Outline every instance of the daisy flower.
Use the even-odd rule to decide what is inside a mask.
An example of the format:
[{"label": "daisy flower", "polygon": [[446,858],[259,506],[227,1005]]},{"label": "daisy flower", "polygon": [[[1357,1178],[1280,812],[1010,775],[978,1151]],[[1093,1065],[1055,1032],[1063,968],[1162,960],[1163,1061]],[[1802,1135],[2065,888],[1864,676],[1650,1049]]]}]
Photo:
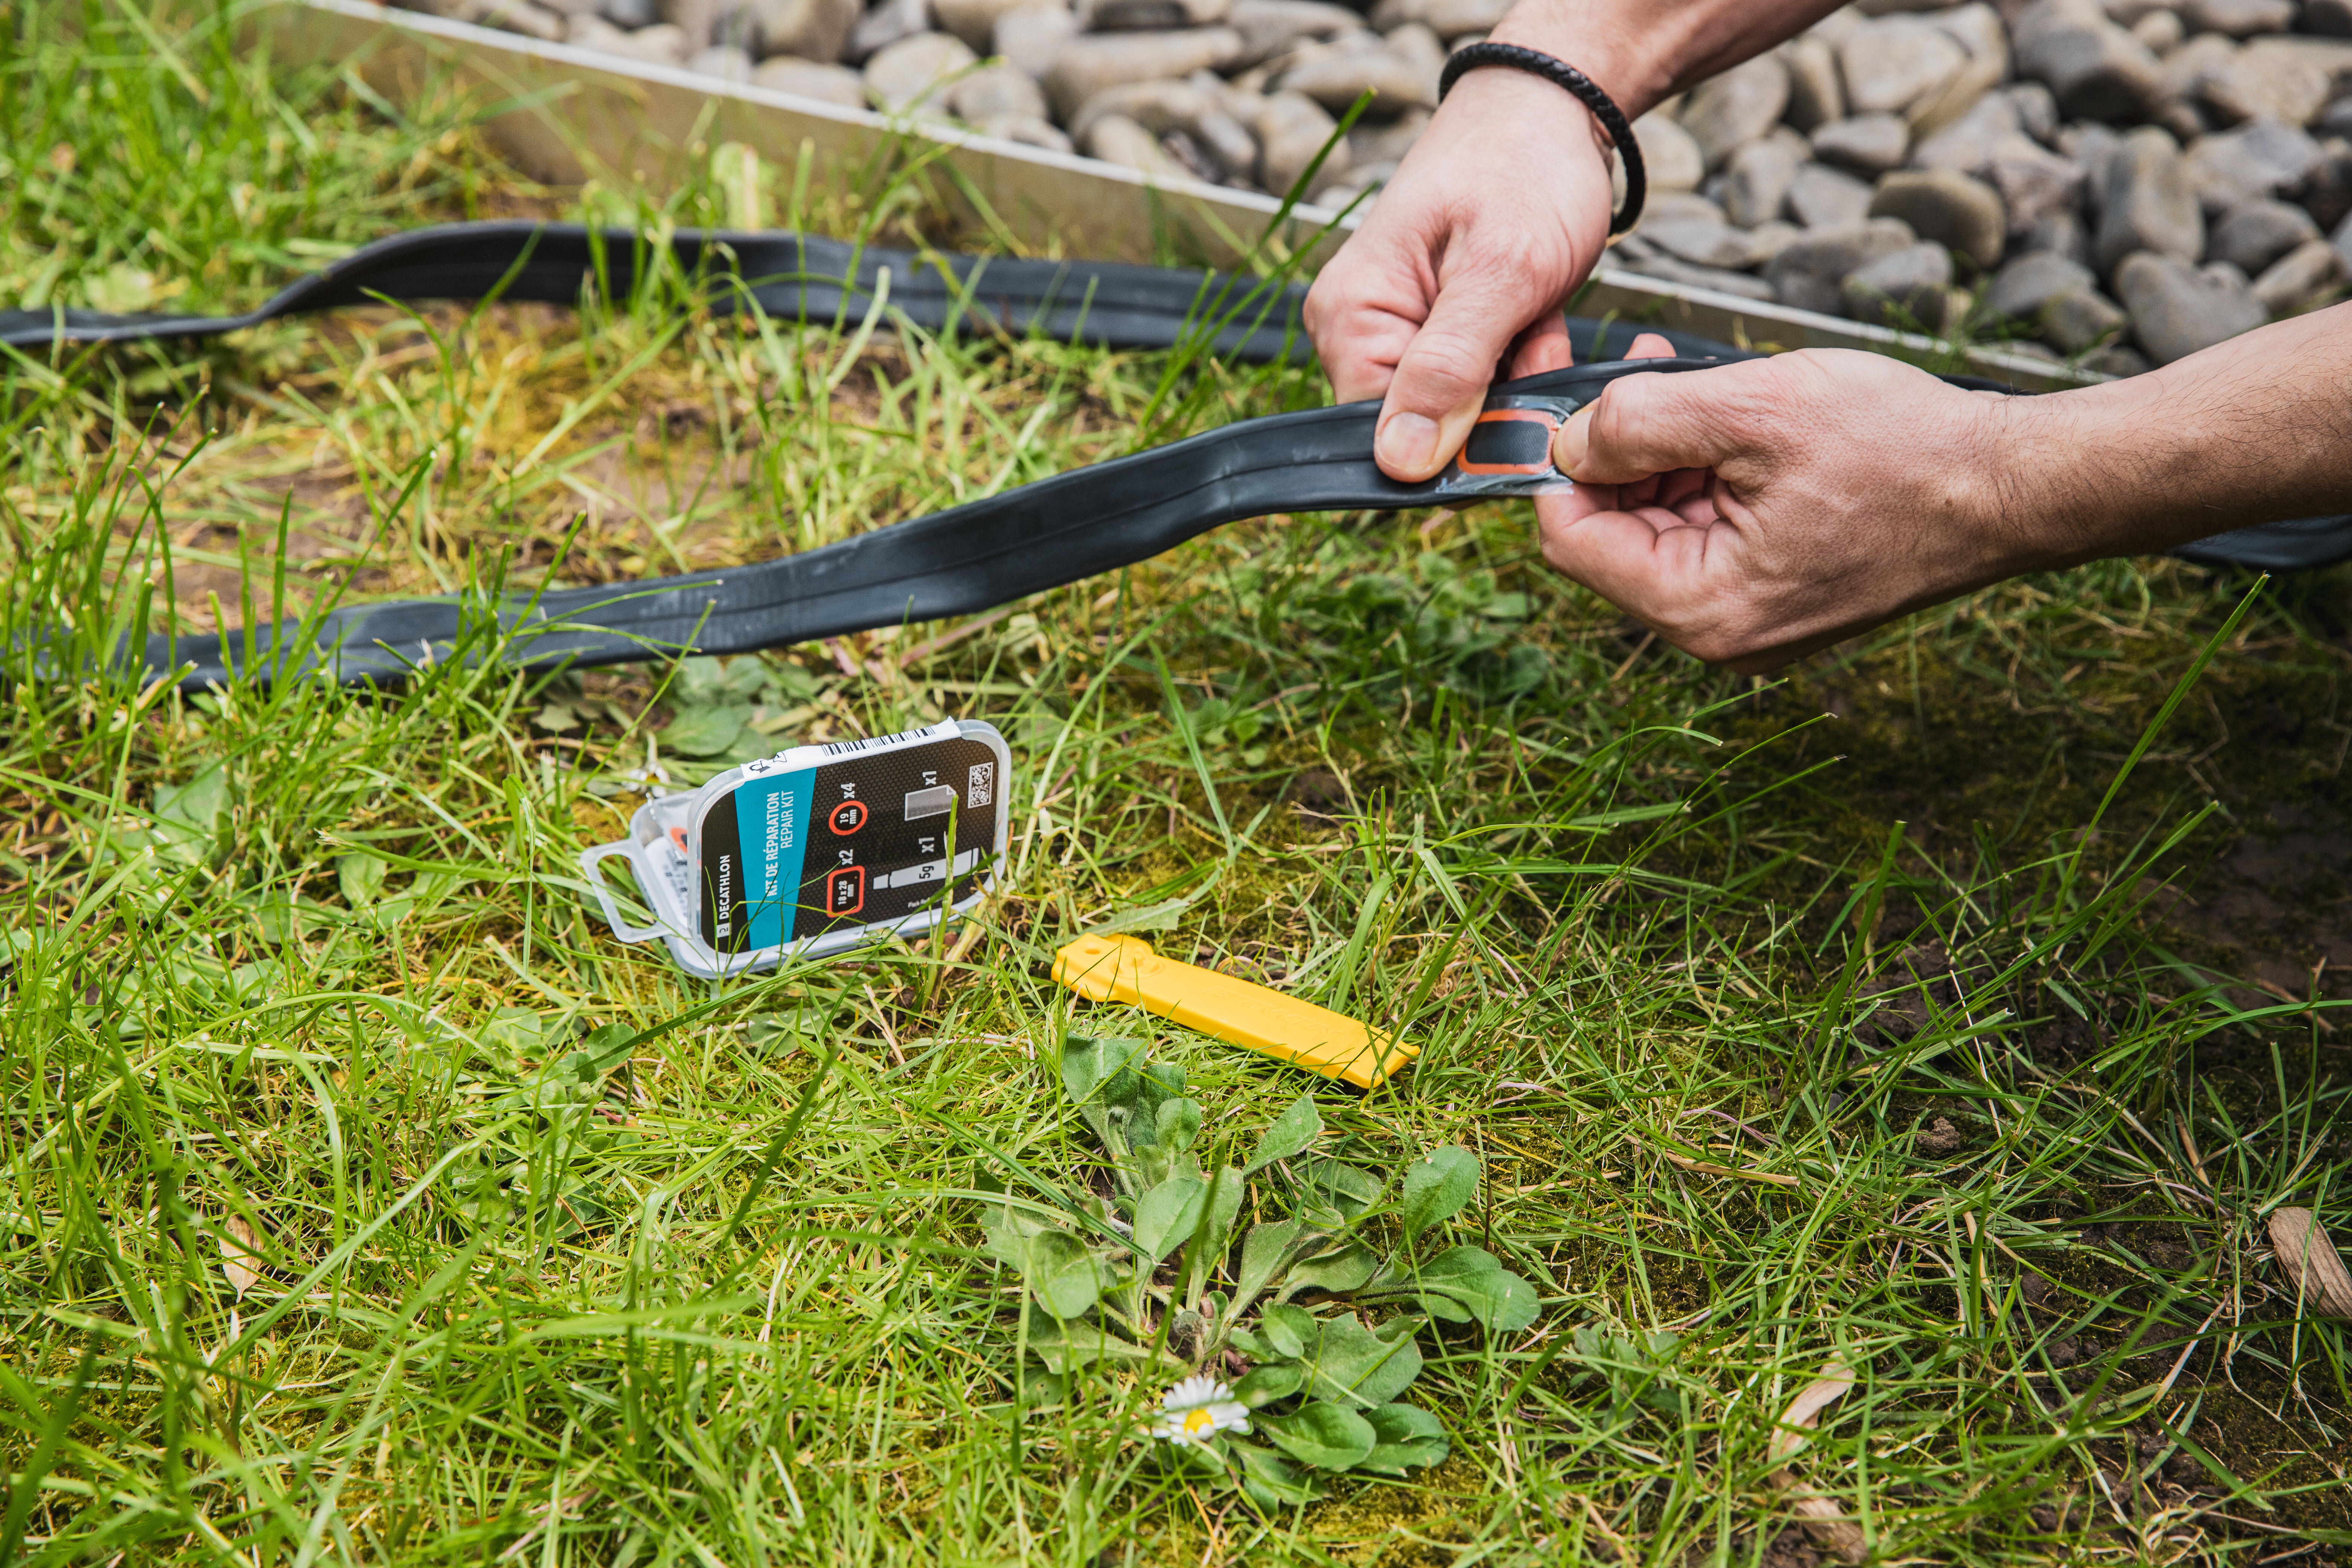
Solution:
[{"label": "daisy flower", "polygon": [[1228,1385],[1207,1375],[1195,1375],[1181,1380],[1164,1394],[1161,1413],[1146,1435],[1177,1444],[1202,1444],[1223,1432],[1249,1432],[1249,1413],[1246,1405],[1232,1398]]}]

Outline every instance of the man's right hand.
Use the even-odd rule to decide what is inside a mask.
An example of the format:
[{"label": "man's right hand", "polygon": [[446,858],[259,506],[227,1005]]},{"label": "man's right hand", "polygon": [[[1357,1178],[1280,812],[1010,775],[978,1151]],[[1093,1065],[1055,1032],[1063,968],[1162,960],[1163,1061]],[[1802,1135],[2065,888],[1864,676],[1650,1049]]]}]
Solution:
[{"label": "man's right hand", "polygon": [[1407,482],[1433,477],[1461,446],[1507,350],[1511,377],[1562,368],[1570,363],[1560,308],[1603,253],[1612,210],[1611,171],[1597,122],[1580,102],[1550,82],[1520,72],[1488,68],[1464,75],[1341,253],[1322,269],[1306,301],[1306,325],[1341,402],[1385,396],[1374,449],[1382,471]]}]

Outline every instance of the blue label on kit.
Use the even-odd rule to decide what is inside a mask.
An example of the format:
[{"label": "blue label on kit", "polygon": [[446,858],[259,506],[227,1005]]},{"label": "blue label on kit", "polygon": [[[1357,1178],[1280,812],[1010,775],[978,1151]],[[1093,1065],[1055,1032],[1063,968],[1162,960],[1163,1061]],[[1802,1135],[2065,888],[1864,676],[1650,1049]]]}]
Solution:
[{"label": "blue label on kit", "polygon": [[793,926],[810,827],[814,773],[808,770],[766,778],[746,779],[733,793],[745,882],[748,928],[739,951],[781,945]]}]

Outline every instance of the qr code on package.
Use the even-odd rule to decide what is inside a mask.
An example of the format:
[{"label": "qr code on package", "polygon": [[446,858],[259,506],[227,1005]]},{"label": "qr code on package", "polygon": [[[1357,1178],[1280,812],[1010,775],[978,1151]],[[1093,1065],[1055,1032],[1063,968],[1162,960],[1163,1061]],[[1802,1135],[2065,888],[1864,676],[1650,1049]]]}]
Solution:
[{"label": "qr code on package", "polygon": [[992,804],[993,763],[973,764],[970,769],[966,795],[966,808],[986,807]]}]

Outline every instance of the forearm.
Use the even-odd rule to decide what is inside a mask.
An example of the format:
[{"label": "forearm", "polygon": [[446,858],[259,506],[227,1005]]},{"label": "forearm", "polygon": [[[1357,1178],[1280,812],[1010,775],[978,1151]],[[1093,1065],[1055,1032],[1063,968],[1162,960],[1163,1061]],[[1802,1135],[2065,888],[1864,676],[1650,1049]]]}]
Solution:
[{"label": "forearm", "polygon": [[2160,550],[2253,522],[2352,511],[2352,305],[2341,305],[2246,333],[2157,371],[2092,388],[2010,402],[2002,410],[2006,457],[2000,462],[1999,513],[2024,546],[2052,563]]},{"label": "forearm", "polygon": [[1541,50],[1575,65],[1609,93],[1630,118],[1638,117],[1664,99],[1783,41],[1836,8],[1837,0],[1519,0],[1490,36],[1494,40]]}]

